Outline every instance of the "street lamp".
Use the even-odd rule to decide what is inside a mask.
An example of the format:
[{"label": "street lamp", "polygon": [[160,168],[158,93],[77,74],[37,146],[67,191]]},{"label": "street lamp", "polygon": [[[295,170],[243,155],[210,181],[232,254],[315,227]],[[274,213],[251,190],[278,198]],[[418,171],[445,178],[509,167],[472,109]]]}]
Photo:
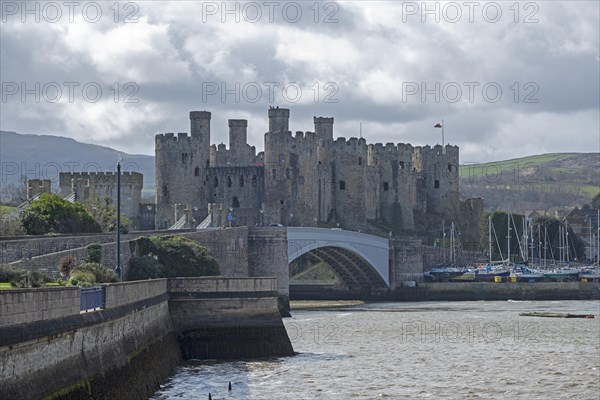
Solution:
[{"label": "street lamp", "polygon": [[121,163],[120,165],[121,158],[119,157],[117,164],[117,228],[116,226],[117,232],[117,243],[116,262],[116,266],[115,271],[118,276],[120,281],[122,281],[122,269],[120,263],[120,189]]}]

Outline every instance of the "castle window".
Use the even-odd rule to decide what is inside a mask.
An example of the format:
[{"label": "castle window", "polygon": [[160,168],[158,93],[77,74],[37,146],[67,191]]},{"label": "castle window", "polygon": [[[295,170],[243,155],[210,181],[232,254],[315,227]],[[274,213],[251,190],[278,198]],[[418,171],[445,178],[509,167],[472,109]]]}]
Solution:
[{"label": "castle window", "polygon": [[218,179],[217,177],[214,177],[214,187],[218,187],[219,184]]},{"label": "castle window", "polygon": [[290,169],[288,168],[286,168],[286,179],[290,179],[291,178]]},{"label": "castle window", "polygon": [[345,190],[346,186],[346,185],[345,181],[339,181],[339,186],[340,190]]},{"label": "castle window", "polygon": [[241,175],[239,181],[239,185],[240,187],[244,187],[244,177],[245,176]]},{"label": "castle window", "polygon": [[439,188],[440,186],[440,182],[439,180],[435,180],[434,183],[434,188]]},{"label": "castle window", "polygon": [[384,182],[383,185],[383,189],[384,191],[388,191],[389,190],[389,186],[388,182]]},{"label": "castle window", "polygon": [[362,157],[358,157],[358,165],[362,165],[363,159],[362,161]]},{"label": "castle window", "polygon": [[285,161],[285,156],[284,154],[280,154],[279,157],[279,161],[280,163],[284,163]]},{"label": "castle window", "polygon": [[188,153],[182,153],[182,158],[181,156],[182,162],[183,163],[187,163],[188,159]]},{"label": "castle window", "polygon": [[237,196],[234,196],[232,200],[232,207],[234,208],[238,208],[240,207],[240,203]]},{"label": "castle window", "polygon": [[452,171],[452,166],[453,165],[449,164],[447,166],[448,171]]},{"label": "castle window", "polygon": [[276,179],[277,172],[276,169],[273,169],[272,171],[272,175],[274,182]]},{"label": "castle window", "polygon": [[199,176],[199,171],[200,173],[199,167],[195,167],[194,172],[194,176]]},{"label": "castle window", "polygon": [[257,179],[256,175],[253,175],[252,180],[252,186],[255,187],[257,186]]},{"label": "castle window", "polygon": [[163,185],[162,190],[162,196],[164,200],[167,200],[168,198],[168,190],[167,185]]},{"label": "castle window", "polygon": [[280,200],[280,205],[284,205],[284,200]]},{"label": "castle window", "polygon": [[228,176],[227,179],[227,187],[231,187],[232,185],[232,180],[230,176]]},{"label": "castle window", "polygon": [[399,161],[399,165],[401,169],[404,169],[405,165],[404,161]]}]

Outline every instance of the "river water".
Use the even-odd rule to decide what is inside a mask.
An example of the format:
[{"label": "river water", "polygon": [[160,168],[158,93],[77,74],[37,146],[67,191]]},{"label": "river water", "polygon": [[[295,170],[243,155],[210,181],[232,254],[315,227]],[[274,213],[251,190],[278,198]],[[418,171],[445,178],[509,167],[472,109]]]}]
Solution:
[{"label": "river water", "polygon": [[[213,400],[222,399],[419,399],[600,399],[600,301],[509,301],[481,302],[378,303],[328,309],[291,311],[294,317],[283,319],[297,356],[264,361],[212,362],[189,361],[180,366],[173,377],[154,395],[153,399],[207,399],[210,392]],[[594,319],[543,318],[519,316],[519,312],[540,311],[596,314]],[[228,382],[232,382],[232,392],[227,391]]]}]

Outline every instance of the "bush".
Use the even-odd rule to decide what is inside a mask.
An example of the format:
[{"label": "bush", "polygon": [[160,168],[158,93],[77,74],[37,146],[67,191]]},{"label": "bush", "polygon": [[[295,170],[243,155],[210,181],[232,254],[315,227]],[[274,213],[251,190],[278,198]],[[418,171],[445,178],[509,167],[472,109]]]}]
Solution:
[{"label": "bush", "polygon": [[[209,276],[219,275],[220,271],[217,262],[209,252],[207,248],[194,241],[181,236],[174,236],[170,237],[142,237],[130,242],[131,253],[138,257],[155,255],[160,265],[160,273],[159,277],[186,277]],[[153,274],[155,269],[151,269],[149,274]],[[145,263],[154,263],[146,259]]]},{"label": "bush", "polygon": [[100,264],[96,263],[85,263],[79,266],[78,266],[72,271],[71,276],[76,272],[82,271],[84,272],[88,272],[93,274],[97,283],[102,283],[117,282],[118,278],[114,270],[105,267]]},{"label": "bush", "polygon": [[87,246],[86,247],[86,253],[84,257],[84,261],[87,263],[96,263],[100,264],[101,263],[102,253],[102,246],[97,243],[93,243]]},{"label": "bush", "polygon": [[162,266],[156,257],[149,255],[143,256],[130,258],[129,264],[129,268],[127,276],[127,280],[131,281],[136,280],[141,280],[159,278],[163,275],[161,275]]},{"label": "bush", "polygon": [[10,282],[14,280],[18,280],[20,273],[24,270],[21,270],[12,266],[8,265],[0,265],[0,282]]},{"label": "bush", "polygon": [[15,278],[10,281],[12,287],[19,288],[24,288],[41,287],[45,286],[50,279],[43,274],[37,271],[28,271],[23,269],[19,269],[19,275]]},{"label": "bush", "polygon": [[0,265],[0,282],[9,282],[12,287],[20,288],[41,287],[45,286],[46,283],[49,282],[49,278],[42,273],[37,271],[29,271],[21,268],[17,268],[9,265]]},{"label": "bush", "polygon": [[60,259],[58,265],[58,269],[62,276],[66,278],[68,278],[73,270],[76,268],[77,264],[77,259],[73,256],[69,255]]},{"label": "bush", "polygon": [[76,270],[72,272],[72,273],[69,279],[69,284],[73,286],[90,287],[95,286],[96,280],[94,274],[90,272],[80,270]]}]

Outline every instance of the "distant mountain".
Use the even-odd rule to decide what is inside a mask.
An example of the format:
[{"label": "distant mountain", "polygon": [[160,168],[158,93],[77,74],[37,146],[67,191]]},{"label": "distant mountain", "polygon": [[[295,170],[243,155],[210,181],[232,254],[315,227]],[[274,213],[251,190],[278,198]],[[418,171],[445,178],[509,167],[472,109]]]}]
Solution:
[{"label": "distant mountain", "polygon": [[583,205],[590,202],[592,197],[600,191],[600,153],[551,153],[503,161],[480,164],[462,165],[460,169],[460,189],[462,197],[483,197],[486,210],[508,210],[516,212],[523,212],[533,210],[545,210]]},{"label": "distant mountain", "polygon": [[105,172],[116,171],[116,163],[119,156],[123,157],[122,165],[123,171],[133,171],[142,173],[144,182],[144,194],[153,190],[155,183],[155,165],[153,156],[127,154],[108,147],[82,143],[72,139],[58,136],[22,134],[8,131],[0,131],[0,144],[1,186],[20,183],[21,176],[25,175],[29,178],[51,179],[54,186],[58,186],[58,172],[100,171]]}]

